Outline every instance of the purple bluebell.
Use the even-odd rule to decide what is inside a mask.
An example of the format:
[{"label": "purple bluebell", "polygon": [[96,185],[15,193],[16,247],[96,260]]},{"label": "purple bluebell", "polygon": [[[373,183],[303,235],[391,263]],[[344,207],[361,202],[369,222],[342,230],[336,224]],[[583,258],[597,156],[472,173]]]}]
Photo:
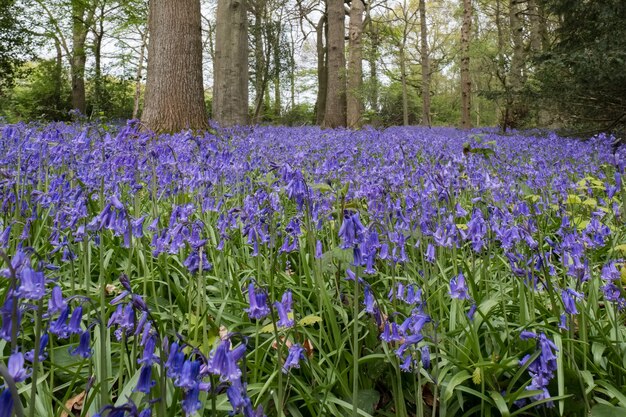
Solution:
[{"label": "purple bluebell", "polygon": [[426,369],[430,369],[431,365],[431,360],[429,346],[427,345],[423,345],[420,349],[420,356],[422,364],[422,366]]},{"label": "purple bluebell", "polygon": [[142,356],[141,358],[137,360],[138,364],[141,364],[145,366],[151,365],[159,361],[159,357],[155,353],[156,345],[157,341],[155,335],[151,335],[147,340],[144,346]]},{"label": "purple bluebell", "polygon": [[[48,356],[46,350],[49,340],[49,336],[48,332],[44,332],[40,337],[39,352],[39,356],[38,360],[41,362],[45,360]],[[34,362],[35,354],[35,349],[31,349],[31,350],[23,354],[26,361],[30,362]]]},{"label": "purple bluebell", "polygon": [[199,387],[194,387],[186,392],[184,398],[181,403],[182,408],[185,414],[188,416],[193,414],[202,408],[202,404],[199,400]]},{"label": "purple bluebell", "polygon": [[283,373],[288,373],[290,369],[295,368],[300,368],[300,361],[305,359],[304,349],[301,345],[296,343],[289,347],[289,352],[287,357],[283,365],[282,370]]},{"label": "purple bluebell", "polygon": [[45,294],[45,278],[43,272],[36,271],[27,266],[20,272],[20,286],[18,292],[20,297],[31,300],[39,300],[43,298]]},{"label": "purple bluebell", "polygon": [[91,341],[90,335],[90,331],[86,330],[80,335],[79,344],[76,348],[70,350],[70,355],[79,355],[84,358],[89,358],[92,354],[92,350],[90,345]]},{"label": "purple bluebell", "polygon": [[222,381],[232,381],[241,377],[242,373],[230,351],[230,342],[228,339],[222,341],[215,350],[213,354],[210,358],[207,364],[207,370],[211,373],[219,376]]},{"label": "purple bluebell", "polygon": [[433,263],[435,260],[435,250],[434,246],[430,243],[428,243],[427,249],[425,254],[425,258],[427,262]]},{"label": "purple bluebell", "polygon": [[69,310],[70,312],[69,306],[65,306],[56,320],[52,321],[49,328],[49,332],[53,334],[62,339],[67,338],[70,334],[70,332],[67,324],[67,320],[69,316]]},{"label": "purple bluebell", "polygon": [[280,328],[287,328],[295,326],[295,321],[289,317],[289,314],[292,313],[292,294],[290,290],[287,290],[282,297],[281,302],[275,302],[274,305],[277,311],[279,319],[275,324]]},{"label": "purple bluebell", "polygon": [[8,372],[11,376],[15,382],[22,382],[31,375],[28,369],[24,367],[25,362],[24,359],[24,355],[19,352],[11,354],[8,360],[7,368]]},{"label": "purple bluebell", "polygon": [[575,300],[577,297],[578,299],[582,298],[583,294],[575,291],[569,288],[567,288],[561,291],[561,295],[565,310],[566,314],[579,314],[576,307]]},{"label": "purple bluebell", "polygon": [[0,417],[12,417],[13,413],[14,400],[10,390],[8,388],[4,388],[0,394]]},{"label": "purple bluebell", "polygon": [[59,286],[54,286],[51,292],[51,296],[48,303],[48,309],[47,314],[55,314],[61,312],[67,305],[66,301],[63,298],[62,291]]},{"label": "purple bluebell", "polygon": [[366,285],[364,289],[364,299],[363,303],[365,306],[365,311],[370,314],[374,314],[375,312],[375,302],[373,294],[369,285]]},{"label": "purple bluebell", "polygon": [[149,394],[152,388],[156,383],[152,378],[152,365],[143,365],[140,371],[140,374],[135,390],[147,394]]},{"label": "purple bluebell", "polygon": [[69,323],[67,327],[67,331],[72,334],[78,334],[82,333],[81,324],[82,323],[83,309],[82,305],[80,305],[74,309],[71,315]]},{"label": "purple bluebell", "polygon": [[249,308],[243,310],[248,313],[249,318],[259,320],[264,318],[270,314],[270,310],[267,304],[267,294],[261,289],[257,290],[253,282],[249,282],[248,288]]},{"label": "purple bluebell", "polygon": [[189,390],[194,388],[198,386],[199,382],[200,362],[196,360],[188,360],[183,363],[182,370],[179,377],[175,380],[175,386],[185,389]]},{"label": "purple bluebell", "polygon": [[171,378],[178,378],[181,374],[182,368],[185,361],[185,356],[181,348],[177,342],[173,342],[170,347],[170,351],[165,366],[167,370],[167,376]]},{"label": "purple bluebell", "polygon": [[470,299],[467,286],[465,280],[463,273],[462,272],[456,277],[451,279],[450,284],[450,290],[449,294],[453,299],[468,300]]}]

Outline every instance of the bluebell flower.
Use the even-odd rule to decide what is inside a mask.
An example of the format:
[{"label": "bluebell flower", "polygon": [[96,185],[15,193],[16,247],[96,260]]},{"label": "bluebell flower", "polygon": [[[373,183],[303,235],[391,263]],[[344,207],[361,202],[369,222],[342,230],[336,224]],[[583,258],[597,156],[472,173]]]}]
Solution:
[{"label": "bluebell flower", "polygon": [[304,348],[299,344],[294,344],[289,347],[289,352],[287,357],[283,365],[282,370],[283,373],[288,373],[290,369],[295,368],[300,368],[299,361],[305,359]]},{"label": "bluebell flower", "polygon": [[207,364],[207,370],[211,373],[219,376],[222,381],[232,381],[241,377],[241,371],[237,365],[235,360],[231,354],[230,349],[230,342],[228,339],[221,342],[215,350],[214,354],[209,360]]},{"label": "bluebell flower", "polygon": [[477,307],[476,303],[472,303],[472,304],[469,311],[468,311],[466,315],[470,321],[473,321],[475,313],[477,309]]},{"label": "bluebell flower", "polygon": [[39,300],[45,296],[45,278],[43,272],[33,270],[33,269],[27,266],[20,272],[20,286],[18,292],[19,297],[31,300]]},{"label": "bluebell flower", "polygon": [[81,333],[79,341],[79,345],[75,348],[70,350],[70,355],[79,355],[84,358],[88,358],[92,356],[92,351],[90,345],[91,342],[89,329]]},{"label": "bluebell flower", "polygon": [[468,290],[463,273],[462,272],[456,277],[451,279],[450,284],[450,290],[449,295],[454,299],[467,300],[471,299],[468,293]]},{"label": "bluebell flower", "polygon": [[181,403],[182,408],[186,415],[188,416],[195,413],[197,411],[202,407],[202,403],[199,400],[199,389],[200,388],[196,387],[189,390],[185,393],[185,397]]},{"label": "bluebell flower", "polygon": [[156,381],[152,380],[152,365],[143,365],[140,371],[140,374],[135,390],[136,391],[142,392],[146,394],[149,394],[152,388],[156,383]]},{"label": "bluebell flower", "polygon": [[321,259],[323,255],[322,241],[318,240],[316,242],[315,254],[315,258],[317,259]]},{"label": "bluebell flower", "polygon": [[[48,356],[46,350],[49,340],[49,335],[46,331],[41,335],[40,339],[39,352],[39,356],[38,360],[41,362],[45,360]],[[34,362],[35,355],[35,351],[36,350],[32,349],[24,354],[24,358],[31,363]]]},{"label": "bluebell flower", "polygon": [[0,309],[0,316],[2,319],[2,325],[0,329],[0,338],[10,342],[12,337],[13,326],[15,326],[17,330],[17,334],[19,335],[20,331],[22,315],[22,309],[18,306],[17,310],[17,315],[13,315],[13,308],[14,298],[10,291],[5,302]]},{"label": "bluebell flower", "polygon": [[7,388],[5,388],[0,395],[0,417],[11,417],[13,414],[13,410],[14,400],[10,390]]},{"label": "bluebell flower", "polygon": [[29,371],[24,367],[24,355],[19,352],[11,354],[8,360],[7,368],[8,372],[11,376],[15,382],[22,382],[31,375]]},{"label": "bluebell flower", "polygon": [[262,290],[257,291],[252,281],[248,286],[248,291],[249,303],[250,307],[243,310],[248,313],[249,318],[259,320],[264,318],[270,314],[270,310],[267,304],[267,297],[266,293]]},{"label": "bluebell flower", "polygon": [[54,286],[51,292],[51,296],[48,303],[48,309],[47,314],[55,314],[60,312],[67,306],[66,302],[63,298],[61,288],[58,286]]},{"label": "bluebell flower", "polygon": [[436,256],[434,247],[430,242],[427,247],[426,253],[425,256],[426,261],[433,263],[435,260],[435,256]]},{"label": "bluebell flower", "polygon": [[181,373],[175,382],[175,386],[185,389],[189,390],[194,388],[198,386],[199,380],[200,362],[193,360],[188,360],[184,362]]},{"label": "bluebell flower", "polygon": [[571,314],[578,314],[575,302],[575,298],[582,298],[582,294],[571,289],[567,288],[567,289],[562,290],[561,295],[564,306],[566,313]]},{"label": "bluebell flower", "polygon": [[202,271],[208,271],[212,269],[212,265],[206,258],[203,252],[198,250],[193,250],[185,260],[183,264],[188,270],[192,274],[199,272],[200,268],[200,264],[202,261]]},{"label": "bluebell flower", "polygon": [[374,314],[375,302],[372,292],[369,286],[370,285],[366,285],[364,289],[364,299],[365,311],[370,314]]},{"label": "bluebell flower", "polygon": [[520,339],[525,340],[535,339],[538,337],[536,333],[529,331],[525,331],[527,330],[520,332]]},{"label": "bluebell flower", "polygon": [[431,365],[430,351],[428,345],[423,345],[420,350],[421,354],[421,358],[422,366],[426,369],[430,369]]},{"label": "bluebell flower", "polygon": [[177,342],[173,342],[170,347],[170,351],[165,366],[167,370],[167,376],[171,378],[178,378],[181,374],[182,368],[185,361],[185,356],[183,352],[181,346],[180,348]]},{"label": "bluebell flower", "polygon": [[50,324],[49,331],[51,333],[62,339],[67,338],[70,334],[67,323],[67,320],[69,316],[69,306],[66,305],[64,309],[61,312],[58,318]]},{"label": "bluebell flower", "polygon": [[147,340],[144,346],[142,357],[137,362],[142,365],[147,366],[159,361],[159,357],[155,354],[156,344],[156,336],[151,335]]},{"label": "bluebell flower", "polygon": [[72,334],[78,334],[82,333],[81,324],[82,323],[83,309],[81,305],[80,305],[74,309],[70,318],[69,324],[67,327],[67,331]]},{"label": "bluebell flower", "polygon": [[289,313],[292,313],[292,295],[291,291],[287,290],[282,297],[281,302],[275,302],[274,305],[278,313],[279,319],[276,323],[279,328],[286,328],[293,327],[295,323],[294,319],[289,318]]}]

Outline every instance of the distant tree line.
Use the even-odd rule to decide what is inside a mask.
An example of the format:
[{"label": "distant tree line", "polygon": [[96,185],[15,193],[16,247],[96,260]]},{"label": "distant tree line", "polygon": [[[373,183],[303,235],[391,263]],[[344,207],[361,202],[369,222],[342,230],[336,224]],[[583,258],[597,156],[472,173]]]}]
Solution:
[{"label": "distant tree line", "polygon": [[140,118],[147,128],[160,131],[207,128],[209,117],[222,125],[269,123],[296,124],[318,124],[326,127],[405,124],[474,126],[497,125],[503,130],[533,127],[569,127],[573,133],[590,134],[600,131],[623,131],[626,119],[626,3],[621,0],[339,0],[218,0],[214,2],[193,0],[0,0],[0,116],[7,120],[65,120],[79,113],[90,119],[117,120]]}]

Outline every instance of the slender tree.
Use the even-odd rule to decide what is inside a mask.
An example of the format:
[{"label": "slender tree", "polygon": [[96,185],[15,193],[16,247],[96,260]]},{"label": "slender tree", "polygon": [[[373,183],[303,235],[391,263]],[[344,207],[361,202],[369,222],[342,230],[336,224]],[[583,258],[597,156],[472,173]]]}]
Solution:
[{"label": "slender tree", "polygon": [[347,123],[348,127],[353,128],[359,127],[362,121],[363,106],[362,91],[362,60],[363,54],[362,45],[363,23],[363,14],[365,10],[365,6],[362,0],[351,0],[349,30],[349,52],[347,96]]},{"label": "slender tree", "polygon": [[202,51],[200,1],[196,0],[151,0],[149,7],[149,33],[147,77],[144,109],[141,121],[150,129],[157,131],[175,131],[187,128],[196,129],[208,128],[208,120],[204,100],[202,72]]},{"label": "slender tree", "polygon": [[213,100],[213,118],[222,126],[243,125],[248,123],[248,46],[246,0],[218,0],[215,45]]},{"label": "slender tree", "polygon": [[343,0],[327,0],[328,22],[328,43],[327,90],[324,123],[324,127],[333,127],[346,126],[346,88],[345,65],[345,12]]},{"label": "slender tree", "polygon": [[431,127],[430,109],[431,107],[430,90],[431,78],[430,70],[430,58],[428,46],[428,37],[426,17],[426,0],[419,0],[420,30],[420,52],[422,76],[422,124]]},{"label": "slender tree", "polygon": [[470,53],[469,49],[471,36],[472,14],[472,0],[463,0],[463,15],[461,31],[461,63],[460,67],[461,77],[461,125],[463,129],[471,129],[471,118],[470,114],[471,104],[471,89],[470,66]]}]

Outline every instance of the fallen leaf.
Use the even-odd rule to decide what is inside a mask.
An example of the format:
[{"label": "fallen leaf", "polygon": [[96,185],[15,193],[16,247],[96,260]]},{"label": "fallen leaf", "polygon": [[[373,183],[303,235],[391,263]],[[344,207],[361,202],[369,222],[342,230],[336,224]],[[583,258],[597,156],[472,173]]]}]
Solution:
[{"label": "fallen leaf", "polygon": [[65,404],[65,410],[62,410],[61,417],[70,417],[66,410],[70,410],[73,416],[79,416],[83,407],[86,394],[86,392],[84,391],[69,399]]}]

